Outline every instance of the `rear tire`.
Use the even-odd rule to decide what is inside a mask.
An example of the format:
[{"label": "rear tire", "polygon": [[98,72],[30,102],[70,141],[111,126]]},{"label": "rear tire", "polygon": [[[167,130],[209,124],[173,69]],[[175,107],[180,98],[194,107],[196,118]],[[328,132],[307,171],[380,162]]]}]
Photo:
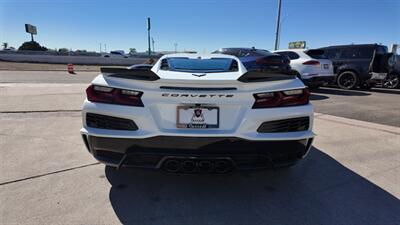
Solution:
[{"label": "rear tire", "polygon": [[356,88],[359,82],[359,78],[358,78],[357,74],[351,71],[345,71],[340,74],[339,75],[337,79],[337,85],[341,88],[347,90],[353,89]]},{"label": "rear tire", "polygon": [[391,89],[399,88],[400,86],[400,76],[399,74],[391,73],[392,74],[388,74],[386,79],[384,81],[383,79],[382,85],[383,87]]}]

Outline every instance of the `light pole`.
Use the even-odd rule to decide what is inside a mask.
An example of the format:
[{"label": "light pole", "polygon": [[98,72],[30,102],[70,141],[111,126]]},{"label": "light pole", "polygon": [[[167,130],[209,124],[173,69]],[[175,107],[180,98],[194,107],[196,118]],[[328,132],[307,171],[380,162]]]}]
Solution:
[{"label": "light pole", "polygon": [[279,46],[279,42],[280,30],[280,24],[281,8],[281,0],[278,0],[278,11],[276,27],[276,31],[275,44],[275,48],[273,49],[278,50]]},{"label": "light pole", "polygon": [[177,45],[179,44],[175,43],[174,42],[175,53],[177,53]]},{"label": "light pole", "polygon": [[99,43],[100,49],[100,54],[102,51],[102,43]]},{"label": "light pole", "polygon": [[150,37],[150,32],[151,26],[150,17],[147,18],[147,22],[148,38],[148,52],[149,56],[151,56],[151,52]]}]

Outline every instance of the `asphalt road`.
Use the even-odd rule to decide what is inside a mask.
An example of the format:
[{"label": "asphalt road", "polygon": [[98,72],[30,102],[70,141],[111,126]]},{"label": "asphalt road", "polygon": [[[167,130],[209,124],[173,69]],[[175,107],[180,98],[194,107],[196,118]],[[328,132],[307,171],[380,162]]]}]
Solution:
[{"label": "asphalt road", "polygon": [[[312,100],[316,112],[342,117],[383,124],[400,127],[400,89],[393,90],[378,88],[374,88],[369,91],[349,90],[344,90],[333,88],[323,88],[313,91]],[[53,72],[45,71],[0,71],[0,83],[44,83],[67,84],[87,84],[99,73],[95,72],[79,72],[74,76],[62,71]],[[84,92],[77,88],[73,95],[84,95]],[[74,110],[79,110],[81,105],[79,104]],[[41,101],[41,98],[31,100],[34,101]],[[0,106],[0,111],[4,111],[3,107]],[[82,90],[84,90],[84,85],[81,86]],[[56,94],[57,90],[51,94]],[[70,95],[66,98],[74,97]],[[17,104],[11,102],[9,104]],[[85,97],[79,97],[82,99]]]}]

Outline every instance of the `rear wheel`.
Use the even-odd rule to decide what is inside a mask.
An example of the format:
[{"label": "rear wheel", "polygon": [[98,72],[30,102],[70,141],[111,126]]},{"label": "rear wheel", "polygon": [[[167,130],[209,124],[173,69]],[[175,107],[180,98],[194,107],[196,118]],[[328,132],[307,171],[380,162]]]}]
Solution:
[{"label": "rear wheel", "polygon": [[337,79],[337,84],[340,88],[348,90],[350,89],[354,89],[357,85],[359,81],[357,74],[351,71],[345,71],[340,74],[339,75]]},{"label": "rear wheel", "polygon": [[392,89],[400,87],[400,76],[399,74],[391,73],[392,74],[388,74],[385,80],[383,80],[383,87],[387,88]]}]

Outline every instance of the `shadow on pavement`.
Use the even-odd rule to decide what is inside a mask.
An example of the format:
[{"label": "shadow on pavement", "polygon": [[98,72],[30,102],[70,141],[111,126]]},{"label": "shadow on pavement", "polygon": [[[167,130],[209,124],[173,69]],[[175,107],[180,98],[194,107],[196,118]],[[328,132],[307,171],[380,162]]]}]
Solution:
[{"label": "shadow on pavement", "polygon": [[352,96],[366,96],[370,95],[370,93],[366,93],[363,91],[348,90],[332,88],[320,88],[315,90],[314,91],[313,89],[312,94],[316,93],[321,94],[331,94],[335,95]]},{"label": "shadow on pavement", "polygon": [[400,224],[400,201],[389,193],[345,167],[329,156],[314,147],[307,159],[292,168],[275,171],[267,171],[248,173],[236,173],[229,175],[184,176],[167,175],[162,173],[137,170],[124,169],[119,171],[106,167],[106,175],[112,186],[109,196],[113,208],[120,221],[125,224],[242,224],[387,224]]},{"label": "shadow on pavement", "polygon": [[380,93],[391,94],[395,94],[400,95],[400,89],[377,89],[373,88],[367,91],[370,92],[375,92]]},{"label": "shadow on pavement", "polygon": [[321,100],[329,99],[329,97],[324,95],[320,95],[312,93],[310,97],[310,100],[314,101]]}]

